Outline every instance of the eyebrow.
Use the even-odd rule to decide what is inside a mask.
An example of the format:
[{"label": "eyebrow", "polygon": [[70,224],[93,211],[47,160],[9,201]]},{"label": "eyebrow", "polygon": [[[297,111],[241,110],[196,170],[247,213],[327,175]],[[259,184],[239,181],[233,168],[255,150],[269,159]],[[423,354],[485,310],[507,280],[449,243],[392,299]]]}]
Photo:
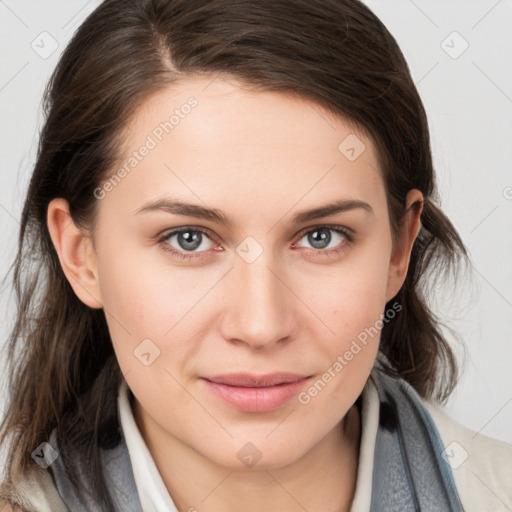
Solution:
[{"label": "eyebrow", "polygon": [[[229,228],[233,228],[233,222],[220,210],[213,208],[204,207],[200,205],[169,199],[158,199],[145,204],[134,212],[135,215],[145,212],[161,211],[173,214],[177,214],[206,220],[218,223]],[[302,211],[294,215],[292,219],[292,224],[297,225],[313,220],[356,209],[361,209],[373,215],[374,212],[370,204],[361,200],[353,199],[341,199],[331,203],[311,209]]]}]

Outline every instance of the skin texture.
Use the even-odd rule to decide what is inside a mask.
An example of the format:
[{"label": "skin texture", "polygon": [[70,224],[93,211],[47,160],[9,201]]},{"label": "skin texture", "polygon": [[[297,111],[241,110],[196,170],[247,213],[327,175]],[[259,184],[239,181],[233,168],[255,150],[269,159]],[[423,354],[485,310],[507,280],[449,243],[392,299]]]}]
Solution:
[{"label": "skin texture", "polygon": [[[320,378],[361,332],[377,323],[387,301],[394,297],[404,282],[412,245],[419,231],[422,195],[418,190],[409,191],[400,241],[393,249],[384,187],[373,142],[354,131],[346,122],[323,111],[317,104],[283,93],[254,91],[238,82],[203,76],[184,79],[144,101],[126,131],[126,153],[119,161],[119,168],[144,144],[150,134],[192,95],[198,102],[125,178],[101,198],[93,242],[71,222],[66,200],[54,199],[48,209],[48,226],[63,269],[77,296],[91,308],[104,308],[116,356],[128,384],[136,398],[133,409],[136,421],[167,487],[179,510],[222,511],[349,511],[355,487],[360,437],[360,413],[353,405],[365,385],[379,348],[376,336],[306,405],[294,398],[273,412],[243,413],[216,398],[198,377],[237,372],[264,374],[282,370]],[[213,221],[162,212],[133,214],[147,202],[167,197],[221,210],[234,224],[229,228]],[[359,208],[295,225],[290,222],[295,213],[341,199],[356,199],[370,203],[373,214]],[[174,228],[189,226],[208,230],[189,261],[163,251],[164,245],[187,254],[177,235],[158,243],[157,239]],[[352,162],[337,147],[350,134],[358,136],[366,149]],[[341,234],[327,230],[331,240],[322,244],[310,234],[325,224],[353,230],[353,245]],[[159,356],[147,367],[133,353],[145,338],[161,350]],[[236,454],[250,441],[262,456],[252,468],[244,464]],[[263,252],[249,263],[236,250],[241,247]]]}]

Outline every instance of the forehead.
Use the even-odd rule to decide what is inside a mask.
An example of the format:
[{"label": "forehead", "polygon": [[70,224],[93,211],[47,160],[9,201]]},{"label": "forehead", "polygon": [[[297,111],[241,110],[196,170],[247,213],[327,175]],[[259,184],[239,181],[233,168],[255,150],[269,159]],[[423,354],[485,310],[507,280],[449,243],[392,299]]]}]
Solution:
[{"label": "forehead", "polygon": [[[117,164],[118,169],[131,160],[133,166],[122,183],[126,198],[136,206],[165,194],[222,203],[235,197],[249,205],[258,200],[267,207],[271,201],[283,201],[290,207],[306,196],[309,202],[325,202],[327,192],[334,200],[344,195],[366,200],[381,194],[383,187],[375,148],[371,141],[340,117],[332,115],[313,102],[284,92],[258,91],[238,81],[212,76],[196,76],[180,80],[146,99],[139,107],[124,132],[124,150]],[[121,187],[111,195],[117,195]]]},{"label": "forehead", "polygon": [[[244,140],[245,146],[258,144],[262,140],[266,146],[273,141],[277,144],[283,142],[294,145],[322,145],[333,141],[324,139],[327,132],[336,140],[350,134],[356,135],[362,140],[366,138],[349,121],[326,111],[323,107],[311,100],[288,91],[255,90],[255,86],[230,78],[209,75],[201,76],[194,75],[175,82],[165,89],[151,95],[140,104],[125,133],[129,140],[131,135],[153,132],[161,125],[165,134],[183,132],[185,125],[194,129],[204,144],[211,142],[216,143],[227,134],[233,140]],[[187,148],[186,140],[180,140],[181,148]],[[167,121],[171,125],[164,128]]]}]

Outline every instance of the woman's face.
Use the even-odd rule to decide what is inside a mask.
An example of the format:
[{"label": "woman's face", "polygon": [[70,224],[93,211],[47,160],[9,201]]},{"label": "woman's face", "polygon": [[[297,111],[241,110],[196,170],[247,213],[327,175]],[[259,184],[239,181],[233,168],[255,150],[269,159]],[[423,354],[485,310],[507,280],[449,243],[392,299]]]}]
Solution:
[{"label": "woman's face", "polygon": [[[362,391],[376,357],[385,303],[396,294],[404,279],[393,256],[385,191],[373,143],[313,103],[277,92],[253,92],[227,80],[195,77],[178,82],[144,102],[126,133],[126,153],[112,172],[116,177],[95,192],[99,207],[91,265],[94,282],[74,289],[92,307],[103,306],[119,365],[137,401],[136,406],[147,427],[178,440],[216,463],[235,468],[247,466],[247,454],[258,460],[259,467],[277,467],[297,460],[337,426]],[[205,380],[219,375],[243,373],[259,376],[284,371],[308,380],[269,389],[239,389]],[[154,209],[147,207],[158,201],[191,205]]]}]

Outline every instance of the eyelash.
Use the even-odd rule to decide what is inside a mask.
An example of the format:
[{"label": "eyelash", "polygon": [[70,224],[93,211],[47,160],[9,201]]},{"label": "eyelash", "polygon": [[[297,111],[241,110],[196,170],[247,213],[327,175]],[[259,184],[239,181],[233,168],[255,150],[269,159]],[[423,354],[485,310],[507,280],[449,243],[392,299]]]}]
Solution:
[{"label": "eyelash", "polygon": [[[199,232],[211,239],[209,231],[203,228],[190,226],[185,226],[185,227],[173,229],[165,234],[160,238],[157,241],[162,249],[166,252],[185,260],[190,260],[201,256],[204,251],[197,253],[189,253],[178,251],[169,247],[169,243],[164,242],[174,235],[188,231]],[[345,250],[347,246],[352,246],[355,242],[351,234],[345,229],[340,228],[339,226],[325,225],[320,225],[307,228],[299,234],[299,240],[309,233],[322,228],[326,228],[344,236],[346,240],[342,246],[335,249],[324,250],[320,249],[311,249],[311,252],[320,253],[324,256],[330,256],[338,254]]]}]

